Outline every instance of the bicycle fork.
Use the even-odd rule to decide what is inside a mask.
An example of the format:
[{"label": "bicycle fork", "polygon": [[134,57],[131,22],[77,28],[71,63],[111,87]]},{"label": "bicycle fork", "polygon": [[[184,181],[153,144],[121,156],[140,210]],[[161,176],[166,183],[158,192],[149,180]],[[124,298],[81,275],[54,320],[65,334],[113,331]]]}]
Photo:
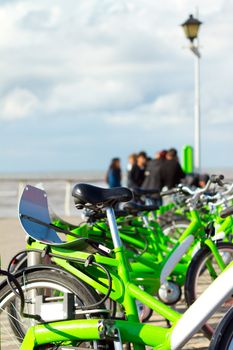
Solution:
[{"label": "bicycle fork", "polygon": [[[218,248],[214,242],[210,239],[206,239],[208,240],[205,240],[205,245],[209,248],[213,255],[221,271],[222,271],[226,268],[226,264],[223,258],[219,252]],[[206,262],[206,266],[209,272],[211,277],[215,279],[217,278],[217,274],[210,260],[208,259]]]}]

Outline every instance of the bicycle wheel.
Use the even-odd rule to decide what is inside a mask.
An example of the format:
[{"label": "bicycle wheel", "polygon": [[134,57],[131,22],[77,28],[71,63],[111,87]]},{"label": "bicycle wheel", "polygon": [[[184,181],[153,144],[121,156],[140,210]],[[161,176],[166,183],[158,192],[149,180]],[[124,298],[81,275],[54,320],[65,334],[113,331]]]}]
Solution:
[{"label": "bicycle wheel", "polygon": [[217,328],[215,333],[211,341],[210,345],[209,350],[232,350],[233,348],[233,308],[231,308],[221,321],[218,327]]},{"label": "bicycle wheel", "polygon": [[[196,253],[189,266],[186,277],[185,286],[185,299],[188,306],[190,306],[204,291],[213,281],[221,272],[221,271],[209,248],[205,246]],[[232,305],[233,303],[233,298],[231,298],[222,305],[218,310],[208,321],[203,327],[202,330],[204,334],[210,340],[220,320],[225,314]],[[218,249],[226,264],[229,264],[233,259],[233,244],[222,242],[218,242],[217,245]],[[209,267],[206,265],[211,266],[211,272]]]},{"label": "bicycle wheel", "polygon": [[[99,301],[99,298],[95,291],[90,288],[82,282],[65,274],[61,271],[49,270],[50,271],[42,270],[38,271],[21,274],[17,278],[25,294],[25,308],[24,312],[31,313],[32,309],[36,303],[34,297],[39,295],[43,297],[43,300],[47,303],[53,303],[55,306],[55,311],[61,308],[61,302],[63,302],[66,294],[71,293],[75,295],[74,299],[75,307],[82,305],[91,305]],[[19,349],[22,341],[27,330],[30,326],[36,324],[37,322],[30,318],[22,317],[19,312],[20,308],[20,299],[12,291],[7,284],[0,292],[0,313],[1,335],[1,350],[9,349],[14,350]],[[59,348],[57,344],[46,344],[48,345],[38,347],[38,349],[57,349]],[[82,342],[81,347],[93,347],[93,342]],[[74,317],[75,319],[88,317],[88,310],[86,315],[80,315],[74,312]],[[103,348],[103,342],[98,342],[94,345],[97,349],[100,343]],[[67,345],[79,346],[81,344],[75,344],[73,342]],[[107,348],[107,344],[105,344],[104,348]]]},{"label": "bicycle wheel", "polygon": [[172,238],[177,239],[180,237],[190,224],[191,223],[187,220],[181,219],[183,220],[172,221],[169,223],[164,224],[166,225],[162,225],[162,229],[164,234]]}]

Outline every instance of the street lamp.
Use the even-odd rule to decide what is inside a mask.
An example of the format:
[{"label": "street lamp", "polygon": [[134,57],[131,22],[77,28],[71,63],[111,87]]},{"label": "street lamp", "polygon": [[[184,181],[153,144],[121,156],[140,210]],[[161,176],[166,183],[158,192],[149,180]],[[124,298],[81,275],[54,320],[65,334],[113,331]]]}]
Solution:
[{"label": "street lamp", "polygon": [[195,56],[195,88],[194,111],[194,125],[195,123],[194,130],[194,165],[196,172],[200,172],[201,168],[200,155],[200,148],[201,150],[200,141],[200,60],[201,56],[199,51],[198,34],[200,26],[202,22],[190,15],[188,19],[181,25],[188,40],[190,40],[190,49]]}]

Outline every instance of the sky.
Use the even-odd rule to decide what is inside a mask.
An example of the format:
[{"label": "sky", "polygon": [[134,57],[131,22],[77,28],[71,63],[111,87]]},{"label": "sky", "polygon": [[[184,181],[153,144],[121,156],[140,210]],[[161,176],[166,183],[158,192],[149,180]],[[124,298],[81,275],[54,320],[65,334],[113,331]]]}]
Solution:
[{"label": "sky", "polygon": [[159,149],[174,147],[181,151],[183,144],[193,144],[194,110],[194,57],[180,25],[191,13],[195,14],[198,8],[199,18],[203,23],[200,30],[201,70],[201,138],[202,142],[201,159],[202,167],[233,167],[232,146],[233,108],[232,94],[233,72],[233,26],[232,22],[233,2],[221,0],[166,0],[160,1],[144,0],[41,0],[0,0],[0,143],[0,172],[19,172],[104,170],[112,157],[121,157],[124,167],[129,153],[145,150],[152,156]]}]

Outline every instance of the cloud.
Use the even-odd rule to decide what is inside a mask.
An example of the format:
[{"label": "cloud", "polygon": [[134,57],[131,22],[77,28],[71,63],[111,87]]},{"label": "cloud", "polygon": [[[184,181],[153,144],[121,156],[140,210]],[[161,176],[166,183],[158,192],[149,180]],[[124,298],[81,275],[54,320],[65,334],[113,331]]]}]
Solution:
[{"label": "cloud", "polygon": [[[54,145],[50,152],[56,159],[57,143],[60,139],[65,152],[62,161],[71,149],[82,149],[86,140],[107,158],[119,148],[124,156],[140,143],[141,147],[154,149],[171,142],[180,146],[182,142],[192,141],[193,125],[193,102],[194,88],[193,75],[194,57],[188,48],[188,44],[179,26],[198,5],[200,12],[200,18],[203,22],[200,33],[201,53],[201,103],[202,119],[205,130],[205,141],[212,148],[211,134],[216,126],[222,138],[232,123],[232,89],[233,73],[231,69],[233,54],[232,40],[233,30],[231,15],[233,8],[232,3],[221,0],[186,0],[174,0],[172,7],[170,1],[132,0],[69,0],[51,1],[14,0],[0,2],[0,20],[1,24],[0,41],[1,56],[0,65],[1,81],[0,90],[1,124],[8,125],[7,132],[17,124],[17,131],[23,118],[27,118],[27,132],[32,136],[29,142],[35,142],[35,147],[30,147],[37,155],[40,139],[37,135],[37,125],[41,122],[44,128],[48,130],[43,141],[44,148],[51,144],[51,131],[57,127]],[[207,161],[217,161],[208,148]],[[21,142],[22,146],[21,153],[26,152],[28,145]],[[109,145],[104,148],[99,143],[103,140]],[[15,130],[15,143],[19,136]],[[129,135],[135,135],[134,142]],[[88,160],[88,150],[85,154]]]},{"label": "cloud", "polygon": [[29,30],[49,30],[57,28],[60,22],[61,14],[61,9],[57,6],[52,6],[51,8],[47,9],[37,9],[29,11],[22,17],[21,22],[23,26],[24,27]]},{"label": "cloud", "polygon": [[131,108],[141,103],[143,96],[140,92],[140,89],[127,81],[115,80],[111,79],[107,80],[103,79],[84,79],[78,83],[61,84],[55,87],[52,91],[48,101],[48,107],[50,111],[59,111],[63,110],[70,111],[75,110],[78,112],[103,112],[111,110],[119,110]]},{"label": "cloud", "polygon": [[224,106],[214,108],[216,109],[211,109],[209,112],[208,119],[211,124],[216,125],[228,125],[228,126],[233,124],[233,106],[226,105]]},{"label": "cloud", "polygon": [[127,127],[131,127],[134,125],[139,125],[143,129],[149,129],[153,128],[157,129],[163,127],[170,126],[174,124],[179,125],[186,123],[190,118],[188,104],[189,98],[188,94],[184,93],[175,93],[171,94],[165,95],[160,96],[156,99],[150,103],[145,104],[138,107],[126,113],[112,115],[111,118],[106,118],[107,122],[114,125],[121,125]]},{"label": "cloud", "polygon": [[39,102],[36,96],[26,89],[23,89],[17,88],[3,96],[1,103],[1,118],[4,119],[10,120],[21,119],[33,114],[33,113],[38,106]]}]

